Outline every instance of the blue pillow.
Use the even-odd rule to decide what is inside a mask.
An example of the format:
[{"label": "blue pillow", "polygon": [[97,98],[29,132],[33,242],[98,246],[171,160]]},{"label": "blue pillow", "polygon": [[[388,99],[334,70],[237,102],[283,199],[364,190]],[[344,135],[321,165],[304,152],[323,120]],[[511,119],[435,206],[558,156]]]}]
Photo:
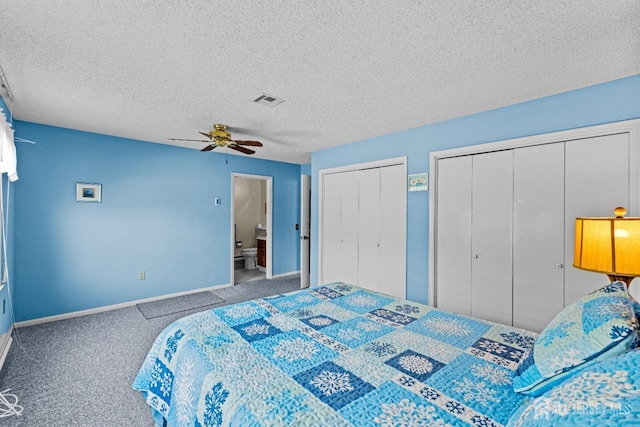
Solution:
[{"label": "blue pillow", "polygon": [[593,363],[616,356],[636,347],[638,343],[637,322],[631,303],[626,284],[619,282],[614,282],[589,294],[569,305],[553,319],[537,338],[534,346],[525,353],[519,363],[513,377],[513,388],[517,392],[538,396]]},{"label": "blue pillow", "polygon": [[631,296],[630,295],[630,299],[632,304],[633,310],[635,313],[636,318],[639,325],[640,325],[640,303],[637,301]]},{"label": "blue pillow", "polygon": [[640,350],[633,350],[599,363],[592,364],[561,384],[521,407],[512,416],[507,425],[509,427],[529,427],[545,425],[552,426],[612,426],[637,425],[640,411]]}]

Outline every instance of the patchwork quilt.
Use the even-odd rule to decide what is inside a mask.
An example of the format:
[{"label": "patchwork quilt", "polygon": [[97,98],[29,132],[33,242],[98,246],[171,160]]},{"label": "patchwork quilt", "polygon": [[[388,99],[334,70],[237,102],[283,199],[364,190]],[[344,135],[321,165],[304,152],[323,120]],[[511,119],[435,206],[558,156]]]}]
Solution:
[{"label": "patchwork quilt", "polygon": [[535,340],[534,333],[438,310],[428,306],[394,298],[342,283],[329,285],[222,307],[187,316],[168,326],[154,343],[132,386],[143,393],[158,425],[179,426],[352,426],[474,426],[485,427],[505,425],[526,397],[513,391],[511,377],[519,359]]}]

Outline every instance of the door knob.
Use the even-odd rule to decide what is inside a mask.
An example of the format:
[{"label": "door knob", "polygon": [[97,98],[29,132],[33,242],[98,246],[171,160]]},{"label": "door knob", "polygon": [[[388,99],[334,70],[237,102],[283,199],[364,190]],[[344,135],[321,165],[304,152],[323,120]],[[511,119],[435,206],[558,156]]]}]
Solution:
[{"label": "door knob", "polygon": [[473,258],[476,259],[480,258],[479,257],[478,254],[474,254]]},{"label": "door knob", "polygon": [[555,267],[559,269],[563,268],[563,264],[561,263],[557,263],[556,262]]}]

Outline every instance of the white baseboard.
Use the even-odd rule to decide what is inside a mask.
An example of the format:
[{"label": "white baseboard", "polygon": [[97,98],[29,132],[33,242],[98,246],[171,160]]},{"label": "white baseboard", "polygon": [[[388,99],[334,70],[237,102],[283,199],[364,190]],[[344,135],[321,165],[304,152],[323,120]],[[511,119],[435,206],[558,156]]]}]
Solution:
[{"label": "white baseboard", "polygon": [[99,313],[132,306],[137,304],[171,298],[196,293],[206,291],[211,291],[226,288],[232,286],[231,284],[224,284],[210,287],[175,293],[154,297],[105,306],[95,308],[56,315],[13,323],[16,328],[36,325],[55,321],[62,320]]},{"label": "white baseboard", "polygon": [[12,340],[11,333],[12,335],[13,325],[8,332],[0,335],[0,371],[2,368],[5,360],[9,351],[10,347],[12,343]]}]

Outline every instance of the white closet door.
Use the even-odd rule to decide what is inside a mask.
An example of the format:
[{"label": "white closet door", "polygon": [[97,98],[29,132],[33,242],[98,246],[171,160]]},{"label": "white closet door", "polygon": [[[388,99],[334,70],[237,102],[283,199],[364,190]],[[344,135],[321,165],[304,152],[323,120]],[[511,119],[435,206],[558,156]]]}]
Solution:
[{"label": "white closet door", "polygon": [[324,201],[323,210],[323,282],[328,283],[339,281],[356,284],[358,279],[358,186],[357,173],[352,172],[323,175],[323,197]]},{"label": "white closet door", "polygon": [[336,281],[342,280],[340,277],[342,260],[341,253],[342,249],[341,224],[341,185],[340,174],[328,174],[323,176],[323,188],[322,251],[322,277],[323,283],[330,283]]},{"label": "white closet door", "polygon": [[614,208],[620,206],[629,208],[630,196],[630,177],[629,164],[630,148],[629,133],[570,141],[566,143],[566,182],[565,186],[566,238],[565,242],[568,266],[565,270],[565,306],[609,282],[607,275],[581,270],[571,266],[573,262],[576,217],[612,217]]},{"label": "white closet door", "polygon": [[513,325],[525,329],[539,332],[563,309],[564,287],[564,268],[566,263],[564,256],[564,143],[558,143],[514,149],[513,285]]},{"label": "white closet door", "polygon": [[436,289],[435,304],[439,309],[451,311],[466,315],[471,315],[471,259],[472,177],[472,156],[439,159],[437,166],[437,200],[435,266]]},{"label": "white closet door", "polygon": [[513,151],[500,151],[474,155],[472,162],[473,172],[472,213],[472,276],[471,285],[472,315],[492,321],[512,325],[512,236],[513,190]]},{"label": "white closet door", "polygon": [[358,176],[357,172],[342,173],[343,177],[341,183],[342,187],[341,196],[341,224],[342,246],[341,257],[342,255],[342,278],[339,280],[356,285],[358,281],[358,223],[359,219],[358,198]]},{"label": "white closet door", "polygon": [[[359,214],[358,229],[359,236],[358,249],[359,258],[358,263],[358,286],[377,292],[380,288],[380,271],[387,268],[386,261],[380,258],[380,229],[381,225],[380,210],[380,168],[358,171],[358,210]],[[383,260],[386,264],[381,266]]]},{"label": "white closet door", "polygon": [[380,292],[399,298],[406,299],[406,205],[407,189],[405,167],[398,165],[380,168],[380,175],[380,259],[378,272]]}]

